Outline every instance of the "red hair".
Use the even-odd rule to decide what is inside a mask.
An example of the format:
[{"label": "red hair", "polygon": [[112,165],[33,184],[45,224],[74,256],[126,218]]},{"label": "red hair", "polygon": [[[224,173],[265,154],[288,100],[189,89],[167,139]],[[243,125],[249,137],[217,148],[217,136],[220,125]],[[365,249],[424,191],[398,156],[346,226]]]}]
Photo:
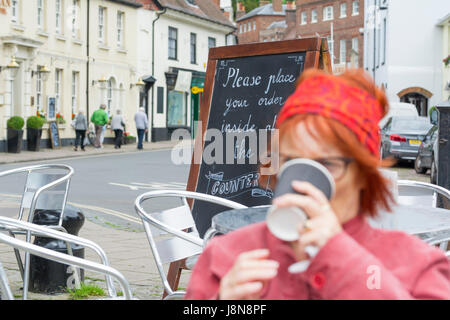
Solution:
[{"label": "red hair", "polygon": [[[390,202],[394,199],[389,188],[389,182],[382,174],[378,168],[391,165],[392,161],[382,161],[358,140],[357,136],[343,124],[335,119],[331,119],[321,115],[304,113],[290,117],[281,123],[279,129],[279,139],[285,139],[288,137],[295,140],[295,128],[300,122],[304,123],[309,133],[319,141],[336,146],[344,155],[354,158],[362,181],[362,190],[360,198],[360,213],[371,216],[375,216],[380,208],[390,210]],[[340,75],[336,76],[343,80],[350,86],[359,88],[366,91],[375,98],[381,107],[383,116],[388,112],[388,101],[383,91],[376,87],[371,78],[361,69],[349,70]],[[315,69],[310,69],[303,72],[298,81],[298,85],[303,81],[318,74],[323,74],[323,71]],[[273,180],[271,186],[275,185]]]}]

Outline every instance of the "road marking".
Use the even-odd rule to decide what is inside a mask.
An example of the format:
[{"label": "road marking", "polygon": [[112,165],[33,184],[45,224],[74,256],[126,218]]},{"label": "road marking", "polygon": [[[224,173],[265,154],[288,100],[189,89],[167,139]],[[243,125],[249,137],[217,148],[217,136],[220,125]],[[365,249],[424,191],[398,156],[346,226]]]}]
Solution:
[{"label": "road marking", "polygon": [[[98,211],[102,213],[121,218],[132,222],[141,224],[141,220],[137,218],[128,215],[124,213],[119,212],[115,210],[99,207],[95,206],[87,205],[71,202],[68,201],[67,203],[74,206],[87,209],[90,210]],[[11,194],[1,194],[0,192],[0,196],[3,196],[17,198],[19,199],[23,197],[21,195]]]},{"label": "road marking", "polygon": [[152,183],[144,183],[132,182],[129,184],[110,182],[109,185],[113,185],[128,188],[131,190],[136,191],[140,189],[143,190],[149,189],[152,190],[171,189],[184,190],[186,189],[186,185],[187,184],[178,182],[160,183],[156,182]]}]

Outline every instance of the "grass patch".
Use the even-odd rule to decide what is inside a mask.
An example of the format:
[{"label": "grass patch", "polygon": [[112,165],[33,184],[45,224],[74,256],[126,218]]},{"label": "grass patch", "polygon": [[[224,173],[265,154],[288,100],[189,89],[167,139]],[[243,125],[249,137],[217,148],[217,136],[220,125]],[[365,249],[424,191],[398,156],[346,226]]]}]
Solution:
[{"label": "grass patch", "polygon": [[70,298],[73,300],[80,300],[95,296],[98,297],[106,296],[105,291],[101,288],[97,286],[88,284],[82,283],[80,288],[78,289],[67,289],[68,293],[70,294]]}]

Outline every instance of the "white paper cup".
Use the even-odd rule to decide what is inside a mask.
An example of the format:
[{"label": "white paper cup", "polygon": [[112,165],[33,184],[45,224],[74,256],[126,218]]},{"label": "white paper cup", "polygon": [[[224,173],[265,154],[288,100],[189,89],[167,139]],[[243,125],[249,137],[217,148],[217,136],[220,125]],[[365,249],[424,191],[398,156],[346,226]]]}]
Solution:
[{"label": "white paper cup", "polygon": [[272,234],[278,238],[285,241],[296,241],[299,237],[298,227],[306,221],[307,217],[305,213],[300,209],[296,207],[282,208],[277,208],[273,206],[268,211],[266,219],[267,225]]}]

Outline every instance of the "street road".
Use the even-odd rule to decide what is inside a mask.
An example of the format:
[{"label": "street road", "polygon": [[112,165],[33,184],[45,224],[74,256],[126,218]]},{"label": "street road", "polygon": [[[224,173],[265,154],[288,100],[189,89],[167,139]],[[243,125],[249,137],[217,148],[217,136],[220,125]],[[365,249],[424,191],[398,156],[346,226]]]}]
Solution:
[{"label": "street road", "polygon": [[[45,163],[57,163],[66,164],[74,168],[75,172],[71,182],[68,201],[82,209],[86,217],[92,221],[114,227],[136,230],[142,230],[140,220],[134,210],[134,202],[137,196],[147,191],[163,189],[176,189],[185,190],[189,172],[189,164],[177,165],[171,161],[171,150],[149,151],[91,156],[68,159],[45,161]],[[22,175],[20,179],[16,177],[5,177],[0,179],[0,196],[9,195],[15,195],[11,200],[17,201],[22,193],[26,175]],[[417,175],[409,164],[401,164],[392,169],[399,173],[399,178],[429,182],[429,175]],[[172,207],[182,203],[173,199],[148,202],[144,207],[150,212]],[[36,164],[44,162],[29,162],[10,165],[0,165],[0,171]],[[6,211],[2,210],[4,215],[17,216],[17,211]],[[182,149],[187,153],[190,149]]]},{"label": "street road", "polygon": [[[148,151],[118,154],[113,154],[47,161],[45,163],[65,164],[73,167],[75,172],[71,181],[68,202],[79,205],[88,218],[119,227],[140,228],[139,219],[134,210],[134,202],[137,196],[147,191],[161,189],[178,189],[185,190],[189,172],[189,165],[174,165],[171,160],[171,150],[162,150],[158,151]],[[19,179],[15,177],[5,177],[0,179],[0,194],[22,195],[25,178],[25,174]],[[178,200],[152,202],[151,209],[156,210],[177,205]],[[0,171],[36,164],[44,162],[29,162],[10,165],[0,165]]]}]

